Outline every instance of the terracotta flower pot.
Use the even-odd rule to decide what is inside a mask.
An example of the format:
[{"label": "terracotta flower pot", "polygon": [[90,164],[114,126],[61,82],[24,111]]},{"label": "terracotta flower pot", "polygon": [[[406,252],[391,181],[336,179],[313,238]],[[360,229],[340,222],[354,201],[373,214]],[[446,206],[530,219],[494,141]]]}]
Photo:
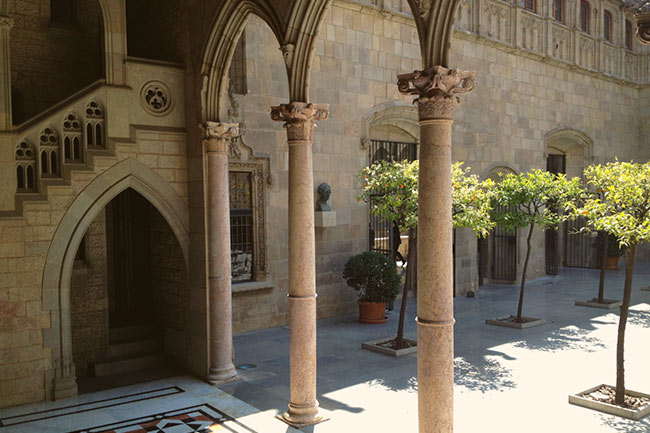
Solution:
[{"label": "terracotta flower pot", "polygon": [[359,321],[363,323],[377,324],[384,323],[388,320],[385,314],[386,304],[385,302],[370,302],[358,300],[357,302],[359,307]]},{"label": "terracotta flower pot", "polygon": [[616,257],[607,257],[606,260],[606,269],[609,270],[618,270],[618,266],[619,256],[614,256]]}]

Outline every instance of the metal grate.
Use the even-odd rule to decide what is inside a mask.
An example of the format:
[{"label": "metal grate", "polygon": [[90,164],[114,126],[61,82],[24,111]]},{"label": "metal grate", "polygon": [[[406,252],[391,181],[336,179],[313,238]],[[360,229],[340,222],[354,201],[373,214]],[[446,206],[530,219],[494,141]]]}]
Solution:
[{"label": "metal grate", "polygon": [[[558,230],[550,229],[545,230],[545,266],[547,275],[558,275],[559,249],[559,241]],[[549,154],[547,160],[547,171],[555,174],[566,173],[566,155]],[[549,203],[548,206],[555,210],[557,208],[557,204],[553,203]]]},{"label": "metal grate", "polygon": [[247,281],[253,279],[253,221],[251,172],[229,172],[230,199],[231,250],[232,278],[233,281]]},{"label": "metal grate", "polygon": [[[512,281],[516,280],[516,266],[517,238],[516,231],[510,231],[501,226],[497,226],[492,236],[492,278],[496,280]],[[496,206],[495,213],[504,212],[506,208]]]},{"label": "metal grate", "polygon": [[565,265],[568,267],[591,268],[600,268],[600,249],[597,237],[587,233],[579,233],[580,229],[585,226],[585,217],[579,217],[572,221],[568,221],[565,226],[566,234],[565,259]]},{"label": "metal grate", "polygon": [[[381,161],[400,161],[404,160],[413,161],[417,158],[417,143],[400,142],[380,140],[371,140],[368,150],[369,161],[371,165]],[[400,232],[394,228],[392,222],[377,216],[371,213],[369,225],[369,250],[379,252],[393,257],[395,248],[390,246],[395,245],[395,241]],[[371,198],[369,210],[374,205]]]}]

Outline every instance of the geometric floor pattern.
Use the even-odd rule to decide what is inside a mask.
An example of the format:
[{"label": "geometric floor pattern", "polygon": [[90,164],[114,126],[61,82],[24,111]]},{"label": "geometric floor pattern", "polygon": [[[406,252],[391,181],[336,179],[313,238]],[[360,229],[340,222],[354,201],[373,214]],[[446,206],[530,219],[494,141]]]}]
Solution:
[{"label": "geometric floor pattern", "polygon": [[245,426],[228,415],[208,404],[195,406],[137,418],[111,424],[93,427],[75,431],[69,433],[200,433],[227,432],[256,433],[251,429]]}]

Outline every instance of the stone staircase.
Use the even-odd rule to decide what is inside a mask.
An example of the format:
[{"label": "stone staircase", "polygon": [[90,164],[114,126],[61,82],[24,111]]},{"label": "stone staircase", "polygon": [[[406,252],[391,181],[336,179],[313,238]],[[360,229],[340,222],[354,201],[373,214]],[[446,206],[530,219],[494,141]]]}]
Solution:
[{"label": "stone staircase", "polygon": [[162,335],[158,329],[150,325],[138,325],[110,329],[108,354],[106,359],[89,363],[89,376],[94,377],[114,376],[163,367],[167,365],[167,358],[163,351]]}]

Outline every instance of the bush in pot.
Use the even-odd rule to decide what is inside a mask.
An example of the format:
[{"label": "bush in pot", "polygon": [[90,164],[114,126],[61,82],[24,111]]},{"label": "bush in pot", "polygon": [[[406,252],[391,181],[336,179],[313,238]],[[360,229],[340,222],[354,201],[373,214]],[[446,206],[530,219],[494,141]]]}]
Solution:
[{"label": "bush in pot", "polygon": [[344,268],[343,277],[346,281],[348,286],[359,292],[360,321],[367,323],[383,323],[387,320],[385,316],[386,303],[394,299],[398,293],[400,281],[395,264],[386,256],[380,253],[368,251],[351,257],[346,263]]}]

